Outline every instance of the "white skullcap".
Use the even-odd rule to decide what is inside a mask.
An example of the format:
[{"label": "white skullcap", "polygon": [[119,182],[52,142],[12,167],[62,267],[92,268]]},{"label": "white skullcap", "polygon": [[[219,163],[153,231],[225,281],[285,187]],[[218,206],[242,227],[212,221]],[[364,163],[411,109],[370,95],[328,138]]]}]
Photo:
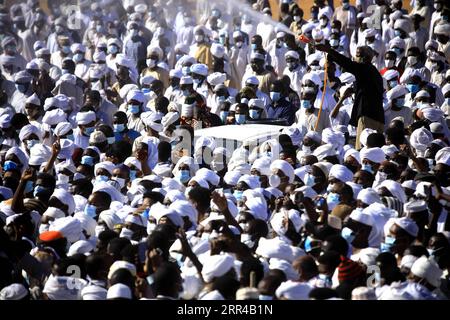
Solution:
[{"label": "white skullcap", "polygon": [[60,108],[60,100],[56,99],[56,97],[49,97],[51,98],[47,98],[44,102],[44,111],[46,111],[52,107]]},{"label": "white skullcap", "polygon": [[247,197],[247,199],[244,205],[248,208],[248,212],[252,214],[252,215],[255,219],[259,219],[265,221],[267,220],[268,214],[267,209],[267,205],[265,201],[258,197],[250,198]]},{"label": "white skullcap", "polygon": [[322,57],[322,55],[320,53],[316,52],[311,54],[307,57],[307,64],[310,65],[314,62],[320,61]]},{"label": "white skullcap", "polygon": [[218,185],[220,181],[220,177],[213,171],[209,169],[205,168],[201,168],[196,172],[195,177],[196,178],[204,179],[205,180],[212,185],[216,186]]},{"label": "white skullcap", "polygon": [[433,137],[431,132],[425,128],[422,128],[424,127],[414,130],[410,137],[410,142],[411,146],[415,148],[416,150],[425,151],[431,143],[433,141]]},{"label": "white skullcap", "polygon": [[154,46],[149,46],[147,49],[147,55],[148,57],[152,55],[152,54],[156,54],[158,56],[158,60],[160,60],[162,59],[164,54],[162,49],[160,47]]},{"label": "white skullcap", "polygon": [[367,144],[367,139],[370,134],[375,133],[376,133],[376,130],[369,128],[365,128],[361,133],[360,137],[360,141],[362,145],[366,146]]},{"label": "white skullcap", "polygon": [[176,69],[172,69],[171,71],[170,69],[169,76],[171,78],[177,78],[181,79],[183,75],[181,70]]},{"label": "white skullcap", "polygon": [[423,80],[423,75],[417,69],[411,68],[407,68],[400,78],[400,82],[402,83],[406,83],[411,79],[414,77],[418,77],[419,79]]},{"label": "white skullcap", "polygon": [[41,165],[46,162],[50,159],[52,153],[51,148],[47,146],[39,143],[33,146],[30,151],[29,165],[36,166]]},{"label": "white skullcap", "polygon": [[190,69],[192,73],[198,74],[206,77],[208,74],[208,68],[205,64],[201,64],[197,63],[198,64],[193,64]]},{"label": "white skullcap", "polygon": [[416,94],[414,99],[419,98],[424,98],[422,97],[429,98],[430,98],[430,93],[429,95],[428,91],[421,89],[423,90],[421,90]]},{"label": "white skullcap", "polygon": [[107,226],[110,230],[113,230],[115,225],[117,225],[121,223],[122,222],[121,218],[117,215],[116,215],[114,210],[105,210],[101,212],[99,216],[99,220],[102,220]]},{"label": "white skullcap", "polygon": [[331,128],[325,128],[322,132],[322,140],[325,144],[329,144],[334,145],[335,149],[339,149],[343,147],[345,143],[345,137],[344,133],[334,130]]},{"label": "white skullcap", "polygon": [[437,122],[444,118],[445,114],[440,108],[436,108],[436,107],[431,106],[423,109],[421,109],[423,114],[424,118],[429,120],[433,122]]},{"label": "white skullcap", "polygon": [[436,153],[435,157],[436,163],[441,163],[446,165],[450,165],[450,147],[446,147],[441,149]]},{"label": "white skullcap", "polygon": [[382,203],[381,199],[377,192],[374,189],[370,188],[365,188],[358,193],[357,200],[359,200],[363,202],[363,203],[369,205],[373,203]]},{"label": "white skullcap", "polygon": [[286,60],[288,58],[292,58],[298,60],[300,59],[299,54],[295,51],[291,50],[287,52],[286,52],[285,56]]},{"label": "white skullcap", "polygon": [[23,284],[18,283],[14,283],[7,286],[3,287],[0,292],[0,300],[20,300],[26,297],[29,293],[29,292],[25,287]]},{"label": "white skullcap", "polygon": [[86,240],[79,240],[71,245],[68,251],[67,256],[71,257],[72,256],[76,254],[81,254],[88,255],[95,249],[91,242],[90,242]]},{"label": "white skullcap", "polygon": [[107,292],[107,299],[114,299],[118,298],[127,299],[132,299],[132,294],[131,290],[127,285],[120,283],[116,283],[109,288]]},{"label": "white skullcap", "polygon": [[417,183],[413,180],[407,180],[403,182],[402,185],[403,188],[407,188],[415,190],[417,186]]},{"label": "white skullcap", "polygon": [[62,122],[58,123],[54,130],[55,135],[59,137],[66,135],[69,131],[73,129],[71,124],[68,122]]},{"label": "white skullcap", "polygon": [[76,116],[76,121],[78,125],[86,125],[88,124],[96,121],[96,116],[95,112],[91,111],[87,111],[89,112],[78,112]]},{"label": "white skullcap", "polygon": [[56,198],[62,203],[68,206],[67,212],[70,216],[75,210],[75,202],[72,194],[65,190],[61,189],[55,189],[52,195],[50,196]]},{"label": "white skullcap", "polygon": [[211,86],[215,86],[221,84],[223,84],[226,80],[227,77],[225,73],[218,72],[214,72],[207,77],[207,81]]},{"label": "white skullcap", "polygon": [[177,201],[173,201],[169,207],[172,211],[173,210],[182,217],[188,217],[191,222],[196,226],[198,222],[198,212],[195,208],[189,201],[185,200],[175,200]]},{"label": "white skullcap", "polygon": [[320,146],[313,151],[313,155],[317,157],[319,161],[321,161],[325,158],[331,156],[333,156],[337,155],[337,152],[333,144],[325,144]]},{"label": "white skullcap", "polygon": [[421,278],[426,279],[428,283],[435,287],[440,287],[441,281],[441,277],[443,273],[436,262],[433,258],[427,258],[426,256],[422,256],[415,261],[411,268],[411,273]]},{"label": "white skullcap", "polygon": [[281,239],[277,237],[272,239],[260,238],[257,249],[256,250],[256,254],[261,256],[265,258],[276,258],[284,260],[291,262],[295,259],[293,256],[293,251],[291,247],[286,242],[281,240]]},{"label": "white skullcap", "polygon": [[288,300],[309,300],[309,293],[313,288],[309,284],[296,281],[289,280],[284,282],[277,288],[275,293],[278,299],[284,298]]},{"label": "white skullcap", "polygon": [[319,29],[318,30],[317,28],[312,30],[312,36],[315,41],[319,41],[323,39],[324,35],[323,31]]},{"label": "white skullcap", "polygon": [[234,186],[236,185],[238,181],[242,174],[238,171],[227,171],[225,175],[224,176],[224,182],[229,185]]},{"label": "white skullcap", "polygon": [[331,167],[329,174],[329,177],[333,177],[341,181],[342,182],[348,182],[352,180],[353,178],[353,174],[348,168],[343,165],[337,164],[336,164]]},{"label": "white skullcap", "polygon": [[319,163],[314,163],[313,166],[316,166],[318,168],[323,172],[327,179],[328,179],[329,173],[333,164],[332,164],[328,162],[317,162]]},{"label": "white skullcap", "polygon": [[119,269],[126,269],[134,276],[136,276],[136,267],[134,264],[127,261],[121,260],[117,260],[119,261],[116,261],[110,266],[107,279],[111,279],[114,273]]},{"label": "white skullcap", "polygon": [[339,81],[340,80],[342,84],[351,84],[356,81],[356,79],[354,75],[348,72],[344,72],[346,73],[342,73],[339,77]]},{"label": "white skullcap", "polygon": [[311,81],[312,82],[317,86],[319,86],[321,83],[320,77],[317,73],[313,72],[308,72],[310,73],[305,74],[303,78],[302,79],[302,84],[305,84],[307,80]]},{"label": "white skullcap", "polygon": [[400,268],[407,267],[405,268],[411,269],[415,261],[417,261],[418,257],[411,255],[406,255],[402,257],[400,264]]},{"label": "white skullcap", "polygon": [[393,157],[397,152],[398,154],[399,150],[395,145],[391,144],[392,145],[385,145],[381,147],[381,148],[386,155],[386,156]]},{"label": "white skullcap", "polygon": [[289,179],[289,183],[292,183],[294,179],[295,175],[293,167],[286,161],[284,160],[275,160],[270,166],[270,170],[273,171],[274,169],[278,169],[282,171]]},{"label": "white skullcap", "polygon": [[397,198],[400,202],[405,203],[407,200],[406,195],[400,183],[396,181],[392,180],[385,180],[377,187],[377,191],[382,187],[386,187],[393,196]]},{"label": "white skullcap", "polygon": [[[389,220],[404,230],[409,234],[414,237],[417,237],[419,229],[415,221],[410,218],[406,217],[403,217],[399,218],[392,218]],[[385,224],[389,225],[389,221]]]},{"label": "white skullcap", "polygon": [[127,99],[126,99],[129,103],[129,101],[134,100],[138,101],[140,103],[144,103],[145,99],[145,95],[139,90],[131,90],[127,95]]},{"label": "white skullcap", "polygon": [[238,185],[240,182],[244,182],[245,183],[251,188],[249,189],[255,189],[260,187],[260,181],[258,176],[257,176],[245,174],[241,176],[237,182]]},{"label": "white skullcap", "polygon": [[390,101],[391,101],[400,97],[404,96],[409,93],[405,86],[401,85],[398,85],[388,91],[386,95],[387,99]]},{"label": "white skullcap", "polygon": [[153,76],[149,75],[146,76],[142,77],[141,77],[140,81],[140,85],[142,86],[147,85],[151,85],[152,82],[156,80]]},{"label": "white skullcap", "polygon": [[405,41],[399,37],[396,37],[389,41],[389,48],[391,49],[395,47],[397,47],[401,49],[405,49],[406,47]]},{"label": "white skullcap", "polygon": [[319,143],[322,141],[322,137],[321,134],[315,131],[308,131],[305,136],[306,137],[307,137],[316,142]]},{"label": "white skullcap", "polygon": [[388,81],[395,79],[396,79],[400,76],[398,71],[393,69],[389,69],[384,73],[383,78]]},{"label": "white skullcap", "polygon": [[73,217],[69,216],[60,218],[50,222],[49,231],[57,231],[61,232],[66,239],[71,243],[74,243],[79,240],[82,233],[82,225],[80,221]]},{"label": "white skullcap", "polygon": [[16,156],[24,167],[23,169],[25,169],[28,165],[28,157],[24,151],[21,148],[17,147],[13,147],[9,149],[8,150],[5,155],[5,159],[6,158],[11,155],[11,154]]},{"label": "white skullcap", "polygon": [[351,218],[351,219],[371,227],[375,225],[375,222],[372,216],[371,215],[366,213],[362,210],[358,208],[358,209],[353,210],[349,217]]},{"label": "white skullcap", "polygon": [[40,141],[42,138],[42,133],[40,129],[33,125],[29,124],[22,127],[22,128],[19,133],[19,137],[20,141],[24,141],[27,138],[32,134],[35,134],[38,138]]},{"label": "white skullcap", "polygon": [[107,170],[112,176],[113,171],[115,167],[114,163],[113,163],[109,161],[102,161],[104,162],[97,163],[94,168],[94,174],[96,175],[97,170],[99,169],[103,169]]},{"label": "white skullcap", "polygon": [[41,105],[41,102],[39,98],[35,92],[34,94],[27,98],[25,103],[27,104],[31,104],[39,106]]},{"label": "white skullcap", "polygon": [[[441,90],[442,90],[442,94],[445,96],[449,91],[450,93],[450,83],[446,83],[448,84],[445,84]],[[448,75],[445,76],[448,77]]]},{"label": "white skullcap", "polygon": [[213,43],[211,46],[211,54],[215,57],[220,58],[220,59],[224,57],[225,53],[225,47],[222,45],[217,43]]},{"label": "white skullcap", "polygon": [[181,77],[180,81],[180,85],[186,85],[193,84],[193,80],[192,77],[188,76],[184,76],[182,77]]},{"label": "white skullcap", "polygon": [[275,258],[271,258],[269,262],[269,270],[281,270],[286,276],[288,280],[298,280],[298,272],[293,268],[292,264],[288,262],[285,260]]},{"label": "white skullcap", "polygon": [[[293,126],[285,128],[280,132],[283,134],[285,134],[289,136],[294,146],[299,146],[302,140],[302,136],[301,131],[297,128]],[[260,100],[258,99],[251,99],[254,100]],[[263,103],[261,99],[260,101],[262,102],[261,105]]]},{"label": "white skullcap", "polygon": [[347,150],[344,155],[344,162],[346,158],[350,156],[354,158],[360,164],[361,164],[360,153],[356,150],[352,148],[348,150]]},{"label": "white skullcap", "polygon": [[377,35],[377,31],[376,30],[372,28],[369,28],[363,31],[363,33],[364,37],[366,38],[375,37]]},{"label": "white skullcap", "polygon": [[253,107],[257,107],[259,109],[264,109],[264,101],[261,99],[256,98],[254,99],[250,99],[248,103],[249,108]]},{"label": "white skullcap", "polygon": [[245,81],[246,85],[247,84],[258,86],[260,82],[259,81],[257,77],[255,76],[252,76],[248,77]]},{"label": "white skullcap", "polygon": [[50,126],[56,125],[59,123],[67,121],[67,116],[65,112],[63,110],[59,109],[52,109],[54,110],[47,111],[44,115],[42,119],[42,123],[48,124]]},{"label": "white skullcap", "polygon": [[229,271],[234,267],[235,258],[230,254],[224,253],[226,254],[213,255],[207,258],[203,264],[202,275],[206,283],[211,282],[214,278],[221,277]]},{"label": "white skullcap", "polygon": [[442,34],[448,36],[450,33],[450,26],[448,22],[444,23],[441,19],[441,22],[436,25],[435,25],[434,29],[434,33],[437,34]]},{"label": "white skullcap", "polygon": [[380,163],[385,160],[386,160],[386,156],[382,149],[378,147],[374,147],[372,148],[365,148],[361,149],[360,154],[360,159],[362,160],[366,159],[371,161],[375,163]]}]

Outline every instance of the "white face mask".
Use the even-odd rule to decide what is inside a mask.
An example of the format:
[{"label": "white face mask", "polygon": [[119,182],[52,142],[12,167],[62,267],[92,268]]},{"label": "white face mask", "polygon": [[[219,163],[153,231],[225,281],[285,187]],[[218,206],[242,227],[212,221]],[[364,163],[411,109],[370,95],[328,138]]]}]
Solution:
[{"label": "white face mask", "polygon": [[419,59],[415,56],[408,56],[407,59],[407,61],[409,65],[413,65],[417,64],[418,60]]},{"label": "white face mask", "polygon": [[39,234],[41,234],[48,231],[49,229],[49,224],[40,224],[39,229]]},{"label": "white face mask", "polygon": [[203,42],[204,38],[204,36],[202,35],[195,35],[195,41],[198,43]]},{"label": "white face mask", "polygon": [[126,180],[122,178],[116,177],[115,177],[111,180],[115,180],[119,185],[121,190],[122,189],[126,186],[125,185]]},{"label": "white face mask", "polygon": [[154,68],[156,64],[156,60],[152,59],[147,59],[146,62],[148,67],[150,68]]},{"label": "white face mask", "polygon": [[147,234],[149,235],[155,230],[156,226],[156,224],[154,223],[148,223],[147,226]]},{"label": "white face mask", "polygon": [[274,188],[276,188],[280,185],[281,181],[280,177],[277,175],[270,175],[269,178],[269,185]]},{"label": "white face mask", "polygon": [[244,234],[241,234],[241,242],[248,246],[249,248],[253,248],[253,247],[255,243],[252,239],[251,241],[251,235],[246,233],[242,233]]},{"label": "white face mask", "polygon": [[385,67],[390,68],[392,68],[394,65],[394,60],[391,60],[385,59]]},{"label": "white face mask", "polygon": [[58,174],[57,176],[57,180],[62,183],[65,184],[69,183],[69,176],[68,176],[64,174]]}]

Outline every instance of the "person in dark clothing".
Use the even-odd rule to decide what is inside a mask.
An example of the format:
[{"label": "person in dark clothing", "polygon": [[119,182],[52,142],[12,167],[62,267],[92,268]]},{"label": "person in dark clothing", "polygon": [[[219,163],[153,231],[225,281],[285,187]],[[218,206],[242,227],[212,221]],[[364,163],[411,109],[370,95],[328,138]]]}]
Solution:
[{"label": "person in dark clothing", "polygon": [[370,128],[382,133],[384,129],[383,88],[383,80],[378,70],[371,62],[374,54],[372,48],[365,46],[358,47],[356,53],[356,60],[355,62],[334,50],[327,44],[316,44],[315,49],[328,53],[328,59],[338,64],[346,71],[351,73],[356,76],[355,89],[355,100],[349,124],[357,127],[356,150],[362,149],[359,139],[361,132],[366,128]]},{"label": "person in dark clothing", "polygon": [[295,117],[296,109],[288,99],[286,96],[286,90],[284,90],[283,82],[280,80],[275,80],[270,87],[270,97],[273,103],[267,107],[268,118],[275,119],[284,119],[287,121],[287,125],[291,125],[295,122]]}]

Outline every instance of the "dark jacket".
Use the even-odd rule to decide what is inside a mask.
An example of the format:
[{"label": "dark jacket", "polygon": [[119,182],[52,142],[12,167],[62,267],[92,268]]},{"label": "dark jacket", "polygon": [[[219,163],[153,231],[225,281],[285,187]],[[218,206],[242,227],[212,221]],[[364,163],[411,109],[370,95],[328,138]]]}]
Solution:
[{"label": "dark jacket", "polygon": [[267,115],[269,119],[284,119],[287,121],[288,125],[292,125],[294,123],[295,119],[295,114],[297,110],[285,97],[283,97],[277,102],[272,104],[267,107]]},{"label": "dark jacket", "polygon": [[358,123],[358,118],[365,116],[384,124],[383,93],[383,80],[378,70],[371,64],[358,63],[333,50],[331,50],[328,55],[329,59],[335,62],[342,67],[346,71],[351,73],[356,77],[355,88],[355,99],[349,124],[356,127]]}]

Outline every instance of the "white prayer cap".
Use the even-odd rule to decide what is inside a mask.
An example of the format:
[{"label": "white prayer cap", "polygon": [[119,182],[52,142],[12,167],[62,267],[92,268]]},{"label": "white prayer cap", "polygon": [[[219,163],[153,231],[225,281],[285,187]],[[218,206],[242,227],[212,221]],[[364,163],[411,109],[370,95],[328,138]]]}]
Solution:
[{"label": "white prayer cap", "polygon": [[320,78],[318,74],[314,72],[310,72],[306,74],[305,74],[303,78],[302,79],[302,84],[305,84],[307,80],[311,81],[312,82],[317,86],[318,86],[322,83],[321,82]]},{"label": "white prayer cap", "polygon": [[235,258],[231,254],[225,253],[226,254],[213,255],[207,258],[203,264],[202,275],[206,283],[210,283],[215,278],[220,277],[224,275],[234,267]]},{"label": "white prayer cap", "polygon": [[307,64],[310,65],[314,63],[312,62],[319,62],[321,60],[322,56],[320,53],[316,52],[311,54],[307,57]]},{"label": "white prayer cap", "polygon": [[389,41],[389,48],[391,49],[395,47],[402,49],[405,49],[406,47],[405,41],[401,38],[399,37],[395,37]]},{"label": "white prayer cap", "polygon": [[196,173],[198,169],[198,165],[192,157],[186,156],[184,156],[179,159],[172,172],[175,177],[178,174],[180,165],[185,164],[189,166],[190,176],[195,176]]},{"label": "white prayer cap", "polygon": [[284,282],[277,288],[275,293],[278,299],[297,300],[309,300],[309,294],[312,288],[309,284],[296,281],[289,280]]},{"label": "white prayer cap", "polygon": [[71,129],[72,131],[72,125],[68,122],[62,122],[58,123],[54,130],[55,135],[59,137],[66,135]]},{"label": "white prayer cap", "polygon": [[255,76],[250,76],[245,80],[245,84],[246,84],[249,85],[247,84],[258,86],[260,82],[259,83],[259,79]]},{"label": "white prayer cap", "polygon": [[99,216],[99,220],[102,220],[107,226],[110,230],[113,230],[115,225],[122,223],[122,221],[119,216],[116,215],[114,210],[105,210],[101,212]]},{"label": "white prayer cap", "polygon": [[325,128],[322,132],[322,140],[325,144],[329,144],[334,145],[335,149],[339,149],[343,147],[345,143],[345,137],[344,133],[335,130],[331,128]]},{"label": "white prayer cap", "polygon": [[414,98],[414,99],[421,98],[430,98],[430,93],[429,95],[428,91],[422,89],[418,92],[417,93]]},{"label": "white prayer cap", "polygon": [[61,189],[55,189],[52,195],[50,196],[56,198],[62,203],[68,206],[67,212],[70,216],[75,210],[75,202],[72,194],[65,190]]},{"label": "white prayer cap", "polygon": [[336,164],[331,167],[329,174],[329,178],[333,177],[341,181],[342,182],[347,182],[352,180],[353,178],[353,174],[348,168],[343,165],[337,164]]},{"label": "white prayer cap", "polygon": [[193,64],[190,69],[192,73],[193,73],[204,76],[206,77],[208,74],[208,68],[205,64],[195,63],[197,64]]},{"label": "white prayer cap", "polygon": [[41,48],[38,50],[36,50],[36,57],[40,58],[46,55],[50,55],[51,54],[48,48]]},{"label": "white prayer cap", "polygon": [[364,37],[366,38],[375,37],[377,35],[377,31],[376,30],[372,28],[369,28],[363,31],[363,33]]},{"label": "white prayer cap", "polygon": [[381,199],[377,192],[374,189],[370,188],[365,188],[360,191],[357,197],[357,200],[359,200],[363,202],[365,204],[369,205],[373,203],[382,203]]},{"label": "white prayer cap", "polygon": [[22,127],[22,128],[19,133],[19,137],[20,141],[23,141],[28,138],[31,134],[35,134],[38,138],[40,141],[42,138],[42,133],[40,129],[33,125],[29,124]]},{"label": "white prayer cap", "polygon": [[26,297],[29,293],[29,292],[25,287],[23,284],[18,283],[14,283],[7,286],[3,287],[0,292],[0,300],[20,300]]},{"label": "white prayer cap", "polygon": [[395,197],[403,203],[407,201],[406,195],[400,183],[396,181],[392,180],[384,180],[377,188],[377,190],[382,187],[386,187],[394,197]]},{"label": "white prayer cap", "polygon": [[241,176],[242,175],[239,171],[235,171],[231,170],[232,171],[227,171],[224,176],[224,182],[229,185],[234,186],[238,183],[237,182]]},{"label": "white prayer cap", "polygon": [[387,99],[390,101],[391,101],[400,97],[404,96],[409,93],[409,92],[405,86],[401,85],[398,85],[388,91],[386,95]]},{"label": "white prayer cap", "polygon": [[260,238],[257,249],[256,250],[256,254],[261,256],[265,258],[276,258],[285,260],[291,262],[295,259],[293,256],[293,251],[289,245],[284,241],[277,237],[272,239]]},{"label": "white prayer cap", "polygon": [[316,28],[312,30],[312,37],[315,41],[319,41],[323,39],[324,38],[324,34],[322,30]]},{"label": "white prayer cap", "polygon": [[222,45],[217,43],[213,43],[211,46],[210,51],[211,49],[211,54],[215,57],[220,58],[220,59],[224,57],[225,53],[225,47]]},{"label": "white prayer cap", "polygon": [[321,134],[315,131],[308,131],[305,136],[306,137],[307,137],[312,140],[318,143],[320,143],[322,140]]},{"label": "white prayer cap", "polygon": [[132,299],[132,295],[131,290],[128,286],[121,283],[116,283],[109,288],[107,294],[107,299],[114,299],[118,298],[125,299]]},{"label": "white prayer cap", "polygon": [[367,139],[370,134],[375,133],[376,133],[376,130],[369,128],[365,128],[361,133],[360,137],[360,141],[363,146],[366,146],[367,144]]},{"label": "white prayer cap", "polygon": [[339,80],[340,80],[342,84],[352,84],[356,79],[354,75],[348,72],[344,72],[339,76]]},{"label": "white prayer cap", "polygon": [[48,124],[50,126],[56,125],[62,122],[68,121],[67,120],[67,116],[65,112],[63,110],[59,109],[52,109],[54,110],[47,111],[44,115],[42,119],[42,123]]},{"label": "white prayer cap", "polygon": [[5,114],[7,113],[0,115],[0,128],[5,129],[10,128],[11,126],[11,118],[12,118],[10,114]]},{"label": "white prayer cap", "polygon": [[128,223],[126,222],[135,224],[139,226],[146,227],[148,222],[147,220],[143,218],[144,217],[138,214],[128,214],[125,218],[124,222],[126,223]]},{"label": "white prayer cap", "polygon": [[41,102],[39,98],[36,93],[32,93],[34,94],[32,95],[31,96],[27,98],[25,103],[27,104],[31,104],[39,106],[41,105]]},{"label": "white prayer cap", "polygon": [[77,219],[68,215],[67,217],[60,218],[50,222],[49,231],[58,231],[62,233],[64,237],[68,240],[69,243],[74,243],[79,240],[82,233],[82,226],[81,222]]},{"label": "white prayer cap", "polygon": [[270,270],[274,270],[274,269],[283,271],[283,272],[286,276],[288,280],[298,280],[299,275],[297,271],[293,268],[292,264],[288,262],[285,260],[275,258],[271,258],[269,262],[269,268]]},{"label": "white prayer cap", "polygon": [[83,300],[106,300],[107,294],[107,290],[104,288],[100,286],[96,285],[88,285],[82,289],[81,294]]},{"label": "white prayer cap", "polygon": [[298,60],[299,60],[299,54],[295,51],[291,50],[287,52],[286,52],[285,56],[286,60],[288,58],[292,58]]},{"label": "white prayer cap", "polygon": [[273,173],[273,170],[278,169],[282,171],[289,179],[289,183],[292,183],[295,177],[295,173],[293,168],[287,161],[283,160],[276,160],[270,165],[270,169]]},{"label": "white prayer cap", "polygon": [[423,200],[413,200],[404,204],[404,210],[403,208],[404,213],[408,216],[412,213],[427,211],[428,209],[427,203]]},{"label": "white prayer cap", "polygon": [[192,224],[197,225],[198,221],[198,212],[195,208],[189,201],[185,200],[177,200],[173,202],[172,202],[170,206],[169,207],[170,209],[175,211],[176,213],[182,217],[188,217]]},{"label": "white prayer cap", "polygon": [[421,109],[423,114],[424,118],[429,120],[433,122],[437,122],[444,118],[445,114],[440,108],[436,108],[436,107],[431,106],[423,109]]},{"label": "white prayer cap", "polygon": [[304,197],[308,198],[313,199],[317,196],[317,192],[309,186],[303,186],[299,188],[294,191],[299,191],[303,193]]},{"label": "white prayer cap", "polygon": [[147,85],[151,85],[152,82],[156,80],[153,76],[149,75],[147,75],[142,77],[141,77],[140,81],[140,85],[142,86]]},{"label": "white prayer cap", "polygon": [[136,267],[134,264],[127,261],[121,260],[117,260],[119,261],[116,261],[110,266],[108,274],[108,279],[111,279],[114,273],[119,269],[126,269],[133,275],[131,276],[136,276]]},{"label": "white prayer cap", "polygon": [[79,240],[71,245],[68,251],[67,256],[71,257],[72,256],[76,254],[81,254],[88,255],[94,250],[94,246],[89,241],[85,240]]},{"label": "white prayer cap", "polygon": [[330,156],[334,156],[337,155],[337,152],[333,144],[324,144],[320,146],[313,151],[313,155],[316,156],[319,161],[321,161],[325,158]]},{"label": "white prayer cap", "polygon": [[416,150],[425,151],[431,143],[433,141],[433,137],[431,132],[427,129],[423,127],[415,130],[413,132],[410,137],[410,142],[411,146],[415,148]]},{"label": "white prayer cap", "polygon": [[86,125],[96,121],[96,116],[95,112],[91,111],[86,111],[88,112],[78,112],[76,116],[76,121],[78,125]]},{"label": "white prayer cap", "polygon": [[366,159],[376,163],[380,163],[385,160],[386,160],[386,156],[382,149],[378,147],[375,147],[371,148],[365,148],[361,149],[360,154],[361,161],[362,160]]},{"label": "white prayer cap", "polygon": [[183,75],[181,70],[177,69],[171,69],[169,73],[169,77],[172,78],[177,78],[181,79],[181,78]]},{"label": "white prayer cap", "polygon": [[376,259],[377,257],[380,253],[380,249],[371,247],[366,248],[362,249],[356,254],[352,255],[351,259],[356,262],[360,261],[361,262],[367,266],[374,265],[376,265]]},{"label": "white prayer cap", "polygon": [[407,68],[400,78],[400,82],[403,83],[407,83],[408,81],[414,77],[418,77],[419,79],[423,80],[423,76],[417,69],[411,68]]},{"label": "white prayer cap", "polygon": [[147,49],[147,57],[150,57],[152,54],[156,54],[158,58],[158,60],[160,60],[162,59],[164,54],[162,49],[160,47],[156,46],[149,46]]},{"label": "white prayer cap", "polygon": [[[301,144],[302,138],[301,130],[293,126],[285,128],[280,132],[283,134],[285,134],[289,136],[294,146],[297,146]],[[263,105],[263,101],[261,99],[261,105]],[[260,100],[258,99],[253,99],[249,101],[256,100]],[[264,105],[263,107],[260,108],[264,108]]]},{"label": "white prayer cap", "polygon": [[139,102],[140,103],[144,103],[145,99],[145,95],[139,90],[130,90],[132,91],[128,92],[126,100],[129,102],[129,101],[134,100]]},{"label": "white prayer cap", "polygon": [[256,98],[254,99],[250,99],[248,104],[249,108],[253,107],[257,107],[259,109],[264,109],[264,101],[261,99]]},{"label": "white prayer cap", "polygon": [[399,150],[395,145],[391,144],[392,145],[385,145],[381,147],[381,148],[386,155],[386,156],[393,157],[397,152],[398,154]]},{"label": "white prayer cap", "polygon": [[344,155],[344,161],[350,156],[354,158],[360,165],[361,163],[360,155],[359,151],[356,150],[352,148],[351,148],[347,150]]},{"label": "white prayer cap", "polygon": [[[442,94],[445,96],[449,91],[450,93],[450,83],[448,83],[444,85],[442,89]],[[448,75],[445,76],[448,77]]]},{"label": "white prayer cap", "polygon": [[411,268],[411,273],[418,277],[425,279],[429,283],[433,286],[439,288],[441,283],[441,277],[443,273],[436,262],[433,258],[427,258],[426,256],[422,256],[415,261]]},{"label": "white prayer cap", "polygon": [[122,41],[121,43],[120,39],[116,38],[109,38],[107,42],[107,46],[115,45],[120,48],[121,46],[122,48]]},{"label": "white prayer cap", "polygon": [[441,19],[441,22],[435,25],[434,29],[434,33],[436,34],[440,34],[448,36],[450,33],[450,26],[448,22],[443,22]]},{"label": "white prayer cap", "polygon": [[313,165],[320,169],[324,174],[328,180],[328,176],[332,166],[334,165],[328,162],[322,161],[321,162],[315,163]]},{"label": "white prayer cap", "polygon": [[413,180],[407,180],[403,182],[402,185],[403,188],[406,188],[415,190],[417,186],[417,183]]},{"label": "white prayer cap", "polygon": [[56,99],[56,97],[49,97],[51,98],[47,98],[44,102],[44,111],[46,111],[50,109],[51,108],[55,108],[53,107],[59,108],[60,106],[60,100]]},{"label": "white prayer cap", "polygon": [[351,300],[377,300],[376,293],[375,295],[375,290],[372,288],[365,287],[361,286],[362,287],[356,287],[356,288],[352,290],[352,295]]},{"label": "white prayer cap", "polygon": [[52,153],[50,147],[47,146],[40,143],[33,146],[30,151],[30,155],[28,164],[34,166],[39,166],[46,162],[50,159]]},{"label": "white prayer cap", "polygon": [[391,224],[389,224],[389,219],[386,225],[390,225],[393,223],[395,224],[404,230],[409,234],[414,237],[417,237],[419,229],[415,221],[410,218],[406,217],[403,217],[399,218],[391,218]]},{"label": "white prayer cap", "polygon": [[265,221],[266,221],[267,217],[267,205],[264,201],[259,198],[255,197],[256,198],[247,198],[245,205],[248,209],[248,213],[249,211],[255,219],[259,219]]},{"label": "white prayer cap", "polygon": [[250,57],[251,59],[251,61],[256,60],[260,60],[264,61],[265,59],[265,55],[257,52],[252,52]]},{"label": "white prayer cap", "polygon": [[450,147],[446,147],[441,149],[436,153],[435,157],[436,163],[440,163],[445,164],[450,166]]},{"label": "white prayer cap", "polygon": [[226,74],[224,73],[218,72],[214,72],[207,77],[207,81],[211,86],[215,86],[221,84],[223,84],[226,80]]},{"label": "white prayer cap", "polygon": [[15,74],[14,78],[14,82],[19,83],[27,83],[31,82],[32,78],[31,74],[26,71],[19,71],[19,72]]},{"label": "white prayer cap", "polygon": [[175,45],[174,50],[176,52],[180,52],[186,54],[190,53],[189,52],[189,47],[186,45],[182,43],[179,43]]},{"label": "white prayer cap", "polygon": [[83,44],[79,43],[75,43],[71,45],[71,49],[72,53],[81,52],[85,53],[86,52],[86,48]]},{"label": "white prayer cap", "polygon": [[372,216],[366,213],[362,210],[358,208],[354,210],[353,210],[349,217],[353,220],[372,227],[375,225],[375,222]]},{"label": "white prayer cap", "polygon": [[243,174],[239,179],[237,183],[243,182],[247,184],[250,188],[251,189],[255,189],[260,187],[260,181],[258,176]]},{"label": "white prayer cap", "polygon": [[182,77],[181,77],[180,81],[180,85],[186,85],[193,84],[193,80],[192,77],[188,76],[184,76]]},{"label": "white prayer cap", "polygon": [[114,163],[113,163],[109,161],[102,161],[104,162],[97,163],[94,168],[94,174],[97,175],[96,173],[98,169],[103,169],[107,170],[112,176],[113,171],[115,167]]},{"label": "white prayer cap", "polygon": [[8,150],[6,153],[5,158],[12,154],[16,156],[19,160],[21,165],[22,164],[26,169],[28,162],[28,157],[24,151],[21,148],[17,147],[13,147],[9,149]]},{"label": "white prayer cap", "polygon": [[399,75],[400,76],[398,71],[393,69],[389,69],[383,74],[383,78],[388,81],[395,79],[398,79]]},{"label": "white prayer cap", "polygon": [[212,185],[216,186],[218,185],[220,181],[220,177],[213,171],[209,169],[205,168],[202,168],[198,170],[195,175],[196,178],[204,179],[205,180]]},{"label": "white prayer cap", "polygon": [[402,257],[400,264],[400,268],[407,267],[405,268],[411,269],[414,263],[418,258],[418,257],[411,255],[406,255]]}]

